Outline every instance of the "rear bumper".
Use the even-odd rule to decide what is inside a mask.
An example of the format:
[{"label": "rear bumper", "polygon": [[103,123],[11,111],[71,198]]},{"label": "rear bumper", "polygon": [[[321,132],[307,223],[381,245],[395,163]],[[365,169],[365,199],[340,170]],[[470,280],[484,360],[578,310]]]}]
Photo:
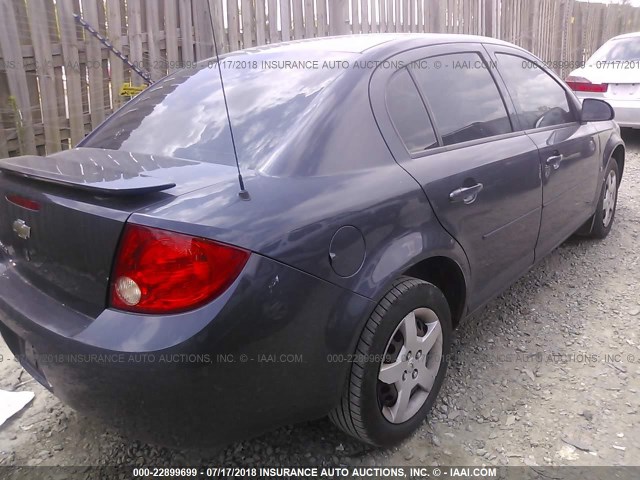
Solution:
[{"label": "rear bumper", "polygon": [[608,101],[615,111],[615,120],[621,127],[632,128],[640,128],[640,101],[609,101]]},{"label": "rear bumper", "polygon": [[[222,296],[198,310],[184,314],[164,317],[133,315],[107,309],[95,319],[74,318],[77,314],[63,307],[25,283],[8,282],[15,273],[4,263],[0,272],[0,329],[9,347],[29,372],[66,403],[84,413],[100,417],[115,427],[135,437],[173,446],[220,444],[254,435],[279,425],[322,416],[339,400],[350,364],[336,361],[332,354],[351,354],[363,323],[373,307],[370,300],[269,259],[254,254],[237,280]],[[12,295],[14,287],[23,293],[18,297]]]}]

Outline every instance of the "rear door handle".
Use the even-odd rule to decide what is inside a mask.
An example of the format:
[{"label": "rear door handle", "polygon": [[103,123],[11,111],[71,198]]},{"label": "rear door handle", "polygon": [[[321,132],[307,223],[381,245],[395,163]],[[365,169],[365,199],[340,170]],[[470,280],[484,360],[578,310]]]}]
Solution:
[{"label": "rear door handle", "polygon": [[549,157],[545,160],[546,165],[553,167],[554,170],[557,170],[560,166],[560,164],[563,160],[563,155],[561,154],[557,154],[559,155],[554,155]]},{"label": "rear door handle", "polygon": [[479,183],[473,186],[458,188],[450,193],[449,198],[451,202],[457,202],[461,201],[465,204],[469,204],[473,203],[476,199],[479,192],[483,190],[483,183]]}]

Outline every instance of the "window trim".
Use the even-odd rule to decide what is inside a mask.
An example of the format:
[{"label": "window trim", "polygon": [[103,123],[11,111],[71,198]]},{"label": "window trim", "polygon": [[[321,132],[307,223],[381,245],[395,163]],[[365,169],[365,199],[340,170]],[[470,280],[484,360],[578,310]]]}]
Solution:
[{"label": "window trim", "polygon": [[411,155],[411,159],[416,159],[437,153],[454,151],[460,149],[483,144],[495,141],[499,141],[524,135],[524,131],[520,130],[520,131],[509,132],[504,134],[495,135],[453,144],[451,145],[443,146],[426,151],[427,153],[416,155]]},{"label": "window trim", "polygon": [[[384,98],[385,109],[391,124],[394,130],[408,154],[413,158],[413,155],[440,149],[443,147],[441,138],[436,128],[431,114],[423,96],[413,76],[408,68],[405,66],[393,72],[389,77],[385,85]],[[431,128],[434,134],[436,142],[436,146],[432,148],[427,148],[423,150],[413,151],[409,149],[403,137],[400,133],[393,117],[390,112],[388,98],[389,86],[393,78],[403,71],[407,73],[411,82],[414,86],[419,97],[422,101],[423,108],[429,120]]]},{"label": "window trim", "polygon": [[[570,93],[560,81],[544,67],[537,58],[527,58],[514,48],[512,53],[506,49],[510,48],[496,45],[488,45],[488,47],[493,47],[489,54],[495,57],[498,73],[504,83],[507,92],[518,116],[518,122],[522,132],[528,133],[543,132],[547,130],[581,124],[579,118],[580,116],[576,109],[575,103],[571,99]],[[509,88],[510,83],[505,78],[501,70],[498,59],[498,55],[507,55],[521,59],[535,65],[558,85],[564,93],[569,108],[574,118],[574,121],[549,126],[528,128],[523,128],[519,120],[520,114],[518,106],[513,99],[511,92]]]}]

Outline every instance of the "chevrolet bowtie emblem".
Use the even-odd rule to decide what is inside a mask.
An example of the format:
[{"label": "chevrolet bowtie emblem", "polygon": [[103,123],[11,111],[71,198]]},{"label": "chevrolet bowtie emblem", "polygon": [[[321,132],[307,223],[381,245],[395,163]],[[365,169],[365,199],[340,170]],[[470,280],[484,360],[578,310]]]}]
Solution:
[{"label": "chevrolet bowtie emblem", "polygon": [[19,219],[13,222],[13,231],[21,238],[26,240],[30,237],[30,233],[31,229],[23,220]]}]

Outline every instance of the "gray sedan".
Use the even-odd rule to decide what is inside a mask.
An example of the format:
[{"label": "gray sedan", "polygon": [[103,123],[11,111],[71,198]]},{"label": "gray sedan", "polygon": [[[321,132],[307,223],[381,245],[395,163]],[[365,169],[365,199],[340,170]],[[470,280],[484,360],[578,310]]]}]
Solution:
[{"label": "gray sedan", "polygon": [[373,445],[387,446],[405,439],[424,421],[445,378],[453,329],[574,233],[602,239],[612,228],[626,151],[608,103],[590,98],[581,103],[563,81],[519,47],[494,39],[470,36],[409,34],[344,37],[295,42],[235,52],[167,76],[122,107],[74,149],[46,157],[25,156],[0,160],[0,331],[13,353],[36,379],[75,409],[100,417],[135,436],[173,445],[231,442],[286,423],[326,416],[350,435]]}]

